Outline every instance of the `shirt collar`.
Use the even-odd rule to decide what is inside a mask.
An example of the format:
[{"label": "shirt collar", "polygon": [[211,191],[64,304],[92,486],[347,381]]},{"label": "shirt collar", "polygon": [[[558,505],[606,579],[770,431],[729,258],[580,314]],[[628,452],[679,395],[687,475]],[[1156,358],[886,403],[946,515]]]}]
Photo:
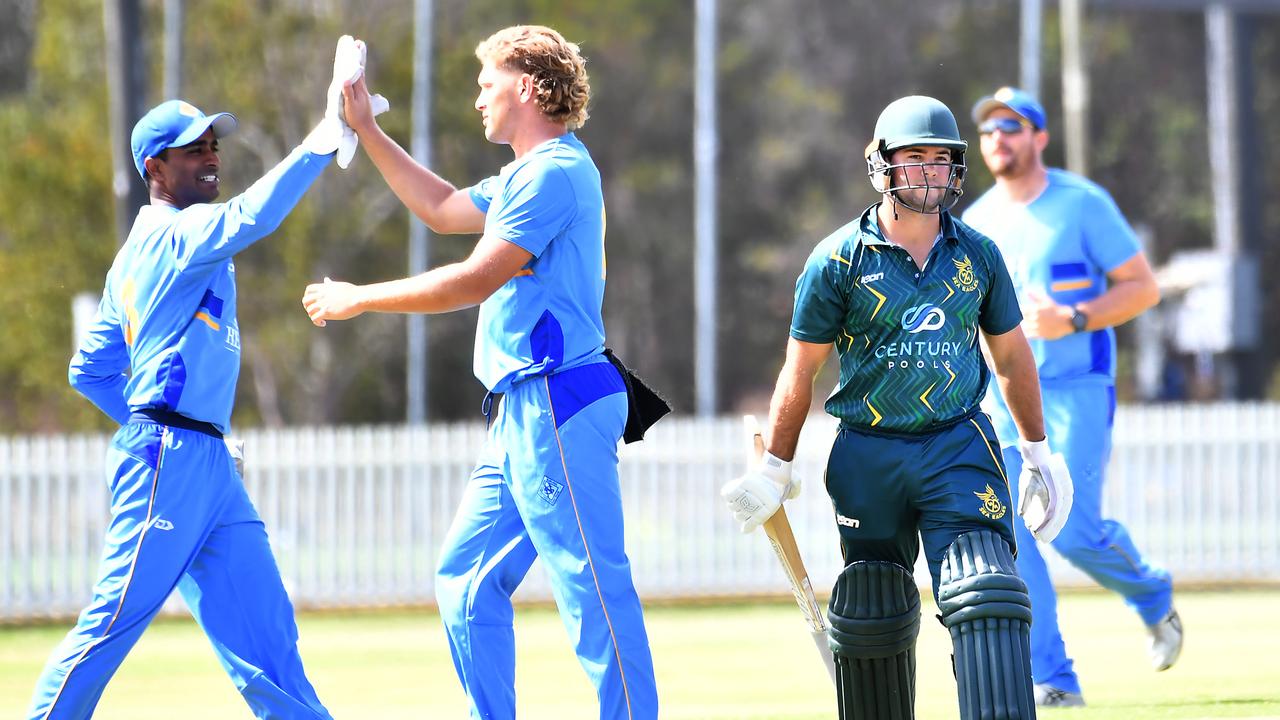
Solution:
[{"label": "shirt collar", "polygon": [[[880,203],[876,203],[865,210],[860,220],[861,242],[866,245],[897,246],[882,235],[876,215],[876,211]],[[943,211],[941,215],[941,220],[939,238],[954,243],[959,241],[956,224],[949,211]]]}]

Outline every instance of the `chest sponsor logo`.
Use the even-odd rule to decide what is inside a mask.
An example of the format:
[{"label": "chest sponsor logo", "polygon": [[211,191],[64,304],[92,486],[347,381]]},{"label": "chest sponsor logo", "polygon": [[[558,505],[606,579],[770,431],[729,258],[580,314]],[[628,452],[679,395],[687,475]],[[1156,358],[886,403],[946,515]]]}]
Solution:
[{"label": "chest sponsor logo", "polygon": [[1003,504],[990,485],[985,486],[985,492],[978,492],[972,493],[982,501],[979,510],[982,515],[990,519],[999,519],[1003,518],[1007,511],[1007,506]]},{"label": "chest sponsor logo", "polygon": [[860,519],[848,517],[841,514],[837,514],[836,519],[838,525],[856,529],[860,528]]},{"label": "chest sponsor logo", "polygon": [[946,315],[942,309],[934,305],[927,303],[912,307],[905,311],[901,320],[902,328],[912,334],[940,329],[945,325]]},{"label": "chest sponsor logo", "polygon": [[869,274],[861,276],[860,281],[863,284],[880,280],[882,280],[884,276],[884,272],[879,272],[877,273]]},{"label": "chest sponsor logo", "polygon": [[965,292],[971,292],[976,290],[978,286],[977,278],[974,272],[971,260],[966,256],[960,260],[951,260],[957,269],[957,274],[952,278],[955,285]]}]

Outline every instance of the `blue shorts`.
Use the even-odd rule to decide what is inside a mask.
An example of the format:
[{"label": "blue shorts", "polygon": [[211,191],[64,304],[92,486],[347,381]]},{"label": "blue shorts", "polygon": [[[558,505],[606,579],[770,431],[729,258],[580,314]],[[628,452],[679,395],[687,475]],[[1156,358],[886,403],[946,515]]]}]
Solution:
[{"label": "blue shorts", "polygon": [[647,720],[657,717],[657,695],[651,656],[640,603],[625,550],[617,451],[627,415],[625,385],[615,368],[601,356],[599,361],[519,382],[502,398],[480,460],[470,479],[442,551],[436,578],[437,597],[458,675],[469,697],[472,717],[500,720],[515,717],[515,651],[511,597],[537,556],[543,560],[560,613],[580,661],[599,696],[601,719]]},{"label": "blue shorts", "polygon": [[112,503],[105,545],[91,602],[82,612],[76,626],[54,651],[36,685],[29,718],[86,718],[91,716],[111,676],[176,587],[210,640],[216,655],[256,717],[330,719],[305,676],[297,648],[297,630],[292,606],[287,596],[262,523],[247,494],[223,440],[213,431],[206,432],[132,420],[114,435],[105,463]]}]

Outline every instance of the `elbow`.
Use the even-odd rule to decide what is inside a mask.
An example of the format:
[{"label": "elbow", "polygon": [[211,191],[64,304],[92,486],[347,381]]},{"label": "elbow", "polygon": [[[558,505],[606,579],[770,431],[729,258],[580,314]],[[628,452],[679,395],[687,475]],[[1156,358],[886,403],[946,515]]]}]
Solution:
[{"label": "elbow", "polygon": [[1152,308],[1159,304],[1162,298],[1161,292],[1158,285],[1153,281],[1149,286],[1145,299],[1146,301],[1146,309]]}]

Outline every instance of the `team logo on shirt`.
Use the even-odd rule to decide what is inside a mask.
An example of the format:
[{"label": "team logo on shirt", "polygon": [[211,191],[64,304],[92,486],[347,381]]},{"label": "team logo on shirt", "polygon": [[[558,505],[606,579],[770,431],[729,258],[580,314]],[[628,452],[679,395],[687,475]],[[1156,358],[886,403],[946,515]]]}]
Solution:
[{"label": "team logo on shirt", "polygon": [[904,313],[901,320],[902,328],[911,334],[941,329],[945,323],[946,317],[943,309],[928,303],[908,308]]},{"label": "team logo on shirt", "polygon": [[957,267],[957,272],[952,281],[962,290],[966,292],[972,292],[978,288],[978,283],[973,268],[971,260],[966,256],[961,260],[952,260],[953,264]]},{"label": "team logo on shirt", "polygon": [[562,484],[555,480],[544,476],[544,482],[539,490],[539,494],[548,505],[554,506],[556,503],[564,488]]},{"label": "team logo on shirt", "polygon": [[1007,510],[1007,506],[1003,504],[990,485],[985,486],[985,492],[980,493],[978,492],[972,493],[976,496],[983,502],[979,509],[982,515],[990,519],[997,520],[1003,518]]}]

